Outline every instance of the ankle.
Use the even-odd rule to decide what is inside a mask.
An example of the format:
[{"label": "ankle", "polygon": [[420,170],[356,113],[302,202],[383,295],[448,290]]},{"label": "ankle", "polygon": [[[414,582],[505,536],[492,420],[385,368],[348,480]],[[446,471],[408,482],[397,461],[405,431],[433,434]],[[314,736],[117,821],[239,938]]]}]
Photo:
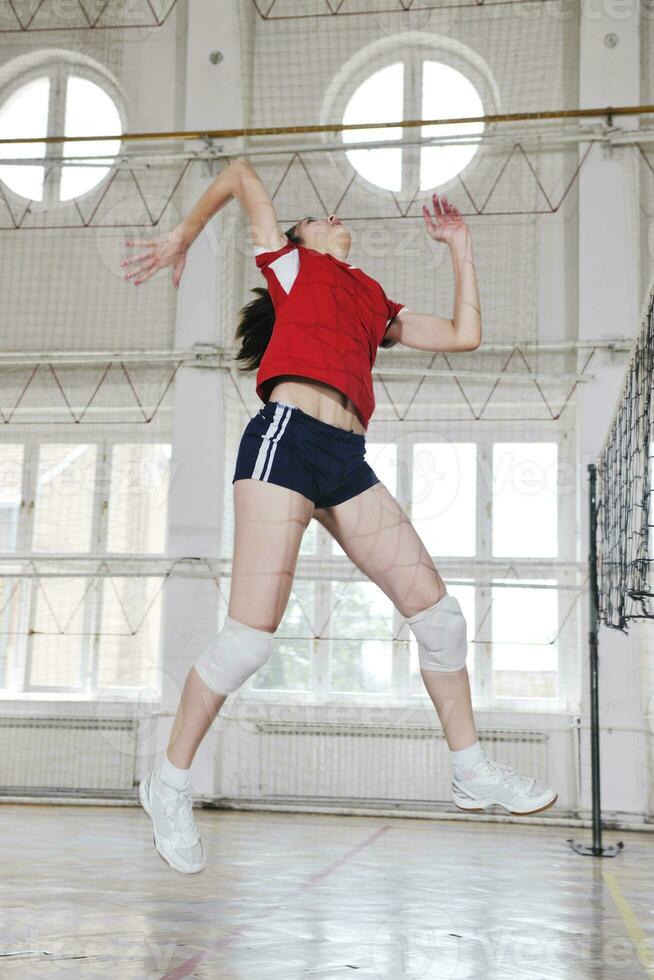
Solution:
[{"label": "ankle", "polygon": [[170,760],[166,752],[158,768],[159,778],[167,785],[178,790],[183,790],[190,786],[191,780],[190,767],[185,769],[175,766]]},{"label": "ankle", "polygon": [[473,744],[463,749],[449,751],[455,772],[461,772],[471,769],[478,763],[485,759],[486,755],[478,739]]}]

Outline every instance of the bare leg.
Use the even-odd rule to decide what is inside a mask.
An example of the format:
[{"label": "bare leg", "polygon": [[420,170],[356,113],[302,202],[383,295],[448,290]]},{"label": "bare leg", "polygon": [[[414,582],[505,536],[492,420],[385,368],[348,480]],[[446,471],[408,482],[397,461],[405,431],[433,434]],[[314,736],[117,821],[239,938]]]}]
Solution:
[{"label": "bare leg", "polygon": [[427,691],[440,719],[448,746],[452,750],[459,750],[473,745],[478,738],[474,722],[468,670],[465,666],[462,670],[449,673],[421,670],[421,675]]},{"label": "bare leg", "polygon": [[[403,616],[409,617],[433,604],[445,594],[446,587],[423,543],[406,514],[383,483],[379,483],[357,496],[334,507],[317,509],[313,515],[332,535],[354,564],[388,596]],[[440,719],[448,746],[452,750],[464,749],[473,744],[478,738],[474,722],[468,671],[466,667],[459,671],[445,673],[420,670],[423,681]]]},{"label": "bare leg", "polygon": [[[293,582],[301,540],[314,509],[314,503],[295,491],[257,479],[241,479],[233,483],[235,520],[234,554],[228,615],[244,624],[274,633],[283,617]],[[207,687],[193,666],[187,675],[166,753],[173,765],[185,769],[189,768],[201,742],[226,699]]]},{"label": "bare leg", "polygon": [[216,694],[207,687],[193,667],[188,672],[170,736],[166,754],[169,760],[176,766],[187,770],[191,765],[198,748],[220,709],[225,702],[227,696]]}]

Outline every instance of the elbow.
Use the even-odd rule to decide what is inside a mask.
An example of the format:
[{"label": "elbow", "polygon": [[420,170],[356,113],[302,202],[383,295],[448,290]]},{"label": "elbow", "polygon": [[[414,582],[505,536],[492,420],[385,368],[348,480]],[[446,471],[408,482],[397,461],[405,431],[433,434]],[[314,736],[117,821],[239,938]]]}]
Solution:
[{"label": "elbow", "polygon": [[236,170],[240,172],[247,172],[251,173],[254,172],[254,169],[249,161],[245,157],[239,156],[232,161],[231,166]]},{"label": "elbow", "polygon": [[457,330],[456,324],[453,324],[457,336],[456,349],[463,351],[471,351],[476,349],[480,346],[482,338],[481,325],[472,331],[465,331],[462,329]]},{"label": "elbow", "polygon": [[255,173],[249,162],[243,157],[237,157],[232,161],[227,169],[230,171],[231,177],[229,182],[229,186],[232,196],[241,201],[243,197],[245,183],[248,177],[251,177]]},{"label": "elbow", "polygon": [[465,351],[470,351],[478,349],[481,343],[481,331],[472,338],[467,338],[461,345],[461,349]]},{"label": "elbow", "polygon": [[231,161],[227,169],[239,180],[243,179],[244,174],[252,172],[252,167],[245,157],[238,157]]}]

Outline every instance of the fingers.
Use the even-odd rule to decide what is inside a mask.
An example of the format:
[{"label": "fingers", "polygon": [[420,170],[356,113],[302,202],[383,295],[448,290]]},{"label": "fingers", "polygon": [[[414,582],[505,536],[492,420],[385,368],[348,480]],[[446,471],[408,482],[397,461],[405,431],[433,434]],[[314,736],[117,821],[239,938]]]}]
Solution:
[{"label": "fingers", "polygon": [[424,204],[422,208],[424,218],[426,223],[429,228],[437,228],[434,222],[431,214],[428,208]]},{"label": "fingers", "polygon": [[[435,193],[432,196],[435,220],[437,220],[455,216],[458,212],[456,208],[448,201],[446,196]],[[428,209],[423,204],[423,213],[427,219],[428,214],[431,220],[431,215]]]},{"label": "fingers", "polygon": [[132,279],[136,282],[139,275],[144,272],[156,267],[156,261],[153,259],[141,264],[140,266],[126,273],[124,277],[127,280]]},{"label": "fingers", "polygon": [[135,285],[139,284],[151,275],[154,270],[155,260],[154,256],[155,250],[155,242],[144,239],[129,239],[125,241],[125,246],[147,247],[147,251],[141,253],[124,259],[121,263],[121,267],[134,266],[131,270],[125,273],[125,280],[132,279]]},{"label": "fingers", "polygon": [[147,267],[143,271],[139,273],[138,278],[133,279],[135,286],[145,281],[151,277],[158,269],[156,263],[152,263]]},{"label": "fingers", "polygon": [[442,206],[445,218],[452,223],[457,224],[462,221],[461,215],[458,209],[450,203],[445,195],[441,195],[440,202]]},{"label": "fingers", "polygon": [[449,216],[452,216],[455,209],[450,203],[445,195],[442,195],[441,199],[441,203],[443,208],[444,213]]},{"label": "fingers", "polygon": [[138,262],[151,258],[152,252],[153,251],[149,251],[136,256],[129,257],[121,262],[121,266],[133,265]]},{"label": "fingers", "polygon": [[457,207],[450,203],[446,196],[435,193],[432,196],[434,211],[433,217],[426,205],[421,207],[429,235],[436,241],[447,242],[451,232],[456,231],[463,226],[463,219]]}]

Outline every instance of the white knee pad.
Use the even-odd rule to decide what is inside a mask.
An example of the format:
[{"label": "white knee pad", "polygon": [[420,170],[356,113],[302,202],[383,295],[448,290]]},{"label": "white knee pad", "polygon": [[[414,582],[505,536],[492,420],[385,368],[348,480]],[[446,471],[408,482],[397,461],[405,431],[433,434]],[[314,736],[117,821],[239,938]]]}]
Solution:
[{"label": "white knee pad", "polygon": [[428,608],[417,613],[406,620],[418,642],[420,668],[429,671],[452,672],[462,669],[465,665],[467,654],[467,638],[466,621],[462,613],[459,602],[453,595],[446,593],[441,599]]},{"label": "white knee pad", "polygon": [[225,623],[215,639],[207,646],[194,665],[205,684],[216,693],[227,695],[236,690],[257,670],[267,662],[273,651],[273,634],[244,624],[226,615]]}]

